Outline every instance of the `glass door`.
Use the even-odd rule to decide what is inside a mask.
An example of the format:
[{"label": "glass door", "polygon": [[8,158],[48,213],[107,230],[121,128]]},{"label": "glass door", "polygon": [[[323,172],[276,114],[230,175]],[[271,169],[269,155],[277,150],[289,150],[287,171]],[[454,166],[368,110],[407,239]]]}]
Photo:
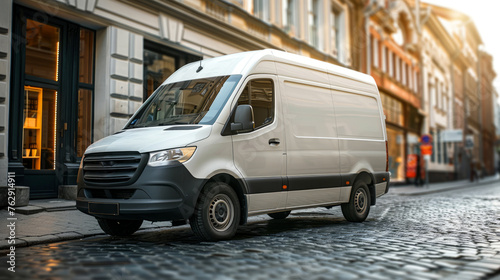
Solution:
[{"label": "glass door", "polygon": [[25,184],[30,186],[32,197],[56,196],[58,184],[57,172],[56,168],[58,161],[58,140],[57,136],[58,124],[58,97],[61,87],[60,76],[62,32],[64,25],[41,22],[27,18],[24,31],[26,38],[24,72],[24,103],[21,145],[22,149],[22,164],[24,168]]},{"label": "glass door", "polygon": [[95,41],[95,32],[58,18],[48,17],[38,21],[37,12],[26,8],[15,6],[15,12],[13,31],[18,38],[23,38],[18,43],[12,59],[12,70],[14,82],[11,88],[13,97],[11,103],[9,142],[9,171],[14,172],[22,185],[30,186],[30,198],[50,198],[58,196],[58,186],[76,184],[76,176],[81,156],[92,140],[92,117],[94,88],[93,84]]}]

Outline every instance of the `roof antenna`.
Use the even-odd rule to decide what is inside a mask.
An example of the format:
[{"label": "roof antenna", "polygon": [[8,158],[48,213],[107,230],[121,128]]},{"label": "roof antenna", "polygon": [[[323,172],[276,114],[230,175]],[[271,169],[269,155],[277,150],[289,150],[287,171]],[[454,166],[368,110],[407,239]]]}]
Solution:
[{"label": "roof antenna", "polygon": [[[196,73],[199,73],[202,69],[203,71],[203,68],[201,64],[202,63],[202,59],[200,59],[200,64],[197,70],[196,69]],[[202,53],[202,49],[200,45],[200,53]]]}]

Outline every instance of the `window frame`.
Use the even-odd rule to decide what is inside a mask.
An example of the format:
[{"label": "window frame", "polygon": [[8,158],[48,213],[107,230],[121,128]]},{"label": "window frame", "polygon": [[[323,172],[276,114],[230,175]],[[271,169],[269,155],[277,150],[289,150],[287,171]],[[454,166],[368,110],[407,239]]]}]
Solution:
[{"label": "window frame", "polygon": [[[277,109],[277,82],[275,78],[267,76],[263,76],[257,75],[259,76],[252,76],[248,77],[242,81],[242,85],[239,88],[237,93],[234,98],[231,102],[231,112],[222,130],[221,135],[224,136],[252,133],[260,130],[276,123]],[[234,122],[234,117],[236,109],[238,106],[238,101],[245,89],[249,83],[256,80],[267,80],[271,81],[273,88],[273,101],[272,99],[273,107],[273,116],[272,121],[260,127],[255,127],[252,131],[238,133],[231,130],[231,123]]]},{"label": "window frame", "polygon": [[[142,56],[144,61],[144,51],[146,50],[173,57],[175,60],[175,69],[177,70],[181,67],[189,63],[201,60],[203,57],[199,56],[179,50],[174,49],[149,40],[144,39],[143,53]],[[143,62],[143,95],[142,100],[143,104],[148,98],[147,93],[147,84],[146,86],[147,76],[146,66]],[[151,91],[154,92],[159,86]]]},{"label": "window frame", "polygon": [[[95,84],[96,50],[96,30],[80,26],[79,25],[79,33],[84,29],[93,32],[93,41],[92,62],[93,60],[91,83],[80,82],[80,80],[78,77],[77,87],[77,92],[75,97],[76,99],[76,110],[77,114],[74,123],[76,124],[76,128],[73,135],[74,141],[74,150],[76,159],[80,162],[83,155],[78,157],[78,150],[77,152],[78,144],[78,132],[79,100],[79,93],[80,89],[85,90],[89,90],[91,93],[91,111],[90,122],[91,126],[90,143],[94,143],[94,127],[95,95]],[[80,70],[78,71],[78,76],[80,75]],[[78,64],[78,70],[80,67]]]},{"label": "window frame", "polygon": [[307,20],[309,36],[309,44],[315,48],[320,50],[320,34],[321,30],[320,13],[320,5],[319,0],[309,0],[308,3],[307,16]]}]

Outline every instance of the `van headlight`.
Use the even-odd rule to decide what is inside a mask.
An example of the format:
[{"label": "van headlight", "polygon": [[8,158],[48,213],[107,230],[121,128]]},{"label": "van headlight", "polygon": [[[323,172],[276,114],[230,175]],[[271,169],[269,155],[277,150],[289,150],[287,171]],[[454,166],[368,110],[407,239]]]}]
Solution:
[{"label": "van headlight", "polygon": [[162,166],[167,165],[174,161],[181,163],[185,162],[191,158],[195,151],[197,147],[187,147],[185,148],[181,148],[171,149],[150,153],[150,157],[148,163],[149,166]]}]

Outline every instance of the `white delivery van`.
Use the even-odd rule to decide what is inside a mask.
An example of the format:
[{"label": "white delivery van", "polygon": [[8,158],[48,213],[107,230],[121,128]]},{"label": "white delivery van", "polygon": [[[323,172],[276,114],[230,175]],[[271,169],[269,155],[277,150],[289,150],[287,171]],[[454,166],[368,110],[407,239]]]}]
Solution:
[{"label": "white delivery van", "polygon": [[228,55],[186,65],[171,75],[139,109],[122,130],[93,144],[86,150],[79,169],[77,207],[81,211],[96,217],[103,231],[111,235],[130,235],[140,228],[143,221],[189,221],[195,235],[206,240],[218,240],[231,238],[240,224],[244,224],[250,215],[269,214],[272,218],[283,219],[294,209],[340,205],[346,219],[355,222],[364,222],[376,198],[388,192],[389,180],[386,128],[380,97],[374,80],[368,75],[312,59],[276,50],[262,50]]}]

